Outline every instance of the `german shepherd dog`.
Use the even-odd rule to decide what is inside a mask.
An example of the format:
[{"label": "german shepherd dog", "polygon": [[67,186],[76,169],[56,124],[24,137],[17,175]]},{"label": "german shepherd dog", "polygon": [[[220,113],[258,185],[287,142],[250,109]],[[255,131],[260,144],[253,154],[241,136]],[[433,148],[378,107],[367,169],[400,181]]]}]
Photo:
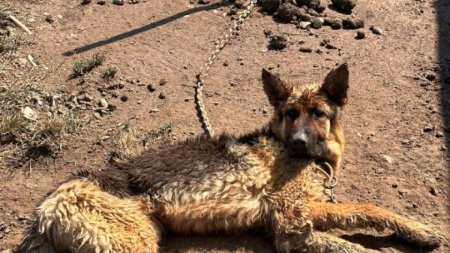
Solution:
[{"label": "german shepherd dog", "polygon": [[272,239],[278,252],[377,252],[329,234],[327,230],[337,228],[346,230],[366,228],[389,229],[401,237],[419,246],[437,246],[441,239],[434,229],[370,204],[339,204],[325,203],[324,182],[328,179],[320,170],[320,162],[327,162],[336,170],[339,166],[344,145],[343,133],[339,121],[342,107],[346,104],[349,78],[348,66],[344,64],[329,73],[322,84],[300,85],[289,84],[263,68],[262,75],[264,89],[275,112],[270,123],[259,131],[236,138],[225,134],[214,138],[200,137],[146,152],[129,161],[111,166],[103,170],[83,172],[60,186],[40,203],[36,210],[36,217],[19,248],[19,252],[68,252],[95,253],[128,252],[132,253],[157,252],[162,230],[168,230],[179,233],[205,233],[218,231],[235,232],[256,228],[263,228]]}]

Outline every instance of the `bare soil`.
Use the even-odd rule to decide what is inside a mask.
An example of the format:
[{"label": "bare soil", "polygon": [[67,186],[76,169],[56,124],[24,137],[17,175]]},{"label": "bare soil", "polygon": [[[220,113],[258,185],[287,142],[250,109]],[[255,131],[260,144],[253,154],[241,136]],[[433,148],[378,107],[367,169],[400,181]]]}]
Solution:
[{"label": "bare soil", "polygon": [[[381,1],[359,0],[351,16],[365,21],[365,39],[355,39],[357,31],[327,28],[303,30],[292,24],[281,23],[256,8],[242,30],[240,36],[224,49],[211,69],[204,90],[204,99],[215,133],[226,132],[239,135],[258,128],[270,120],[271,108],[263,92],[260,80],[261,67],[271,68],[285,78],[301,82],[320,81],[330,69],[343,62],[348,62],[351,71],[350,102],[345,109],[343,119],[347,143],[343,168],[340,173],[337,195],[339,201],[370,202],[432,225],[450,241],[449,160],[449,89],[443,80],[449,69],[442,63],[450,41],[442,31],[448,31],[449,19],[438,15],[450,15],[450,5],[443,0],[391,0]],[[3,81],[11,77],[22,78],[17,73],[31,72],[37,75],[47,73],[38,85],[45,92],[69,97],[84,91],[91,96],[94,104],[102,98],[115,107],[111,113],[102,116],[91,108],[72,110],[77,118],[90,118],[76,132],[64,134],[60,139],[61,151],[56,156],[32,159],[24,163],[5,162],[9,157],[0,157],[0,250],[15,247],[33,215],[33,209],[45,195],[80,168],[96,169],[108,162],[112,152],[130,152],[128,144],[119,145],[124,128],[134,130],[138,144],[146,135],[150,146],[167,141],[182,140],[202,132],[196,116],[193,100],[195,77],[213,48],[214,41],[226,32],[232,21],[228,13],[232,5],[215,1],[205,5],[192,4],[187,0],[158,1],[143,0],[135,4],[114,5],[109,1],[104,5],[93,3],[82,5],[78,1],[56,0],[6,0],[1,3],[11,7],[32,31],[28,36],[9,22],[11,32],[22,34],[29,43],[21,44],[14,62],[20,71],[1,69]],[[162,244],[162,252],[274,252],[270,242],[259,230],[242,235],[166,236]],[[389,235],[367,236],[357,230],[349,239],[386,252],[425,252]],[[70,78],[74,62],[92,57],[97,52],[106,56],[103,64],[81,78]],[[288,37],[286,48],[280,50],[268,50],[269,40],[264,31]],[[119,70],[112,80],[101,79],[101,75],[109,66]],[[162,138],[153,134],[165,126],[170,126],[170,134]],[[447,241],[431,252],[450,252],[450,247]],[[26,55],[32,55],[39,67],[30,68]],[[377,35],[368,30],[372,24],[381,29],[383,35]],[[45,117],[46,106],[30,105]],[[325,13],[342,17],[349,16],[327,8]],[[102,89],[109,85],[121,83],[123,88]],[[326,39],[336,48],[320,45]],[[299,51],[300,47],[310,47],[312,52]],[[15,144],[5,144],[7,149],[13,149]],[[155,91],[149,92],[149,83]]]}]

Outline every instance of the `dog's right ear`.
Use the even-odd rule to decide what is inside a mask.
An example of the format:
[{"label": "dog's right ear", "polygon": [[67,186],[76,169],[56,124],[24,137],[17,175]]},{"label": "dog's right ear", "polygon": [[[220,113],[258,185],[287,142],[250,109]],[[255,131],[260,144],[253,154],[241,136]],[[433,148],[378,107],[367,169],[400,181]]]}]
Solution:
[{"label": "dog's right ear", "polygon": [[293,88],[289,86],[279,78],[279,75],[275,75],[263,68],[262,71],[262,78],[264,86],[264,90],[269,99],[269,102],[275,107],[277,107],[280,103],[281,102],[287,99],[288,97],[292,92]]}]

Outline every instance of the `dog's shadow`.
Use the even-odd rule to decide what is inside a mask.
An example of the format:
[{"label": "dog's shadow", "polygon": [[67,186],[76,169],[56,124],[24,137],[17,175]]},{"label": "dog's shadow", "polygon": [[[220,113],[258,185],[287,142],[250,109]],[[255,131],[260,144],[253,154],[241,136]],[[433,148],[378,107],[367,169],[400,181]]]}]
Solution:
[{"label": "dog's shadow", "polygon": [[[161,245],[161,252],[170,253],[201,252],[218,252],[229,253],[234,252],[247,253],[251,252],[264,253],[275,253],[276,251],[270,239],[264,236],[263,231],[255,231],[257,232],[246,233],[238,235],[217,234],[211,235],[179,235],[171,234],[164,236]],[[404,240],[398,237],[395,234],[380,236],[371,235],[360,233],[349,235],[342,235],[341,238],[361,245],[365,247],[383,252],[396,252],[423,253],[430,252],[434,249],[421,248],[411,244]]]},{"label": "dog's shadow", "polygon": [[367,248],[378,250],[385,252],[392,252],[395,250],[395,252],[422,253],[424,253],[433,251],[433,248],[422,248],[409,243],[405,239],[401,238],[394,234],[387,235],[381,236],[370,235],[359,233],[351,235],[344,235],[340,237],[353,243],[357,243]]}]

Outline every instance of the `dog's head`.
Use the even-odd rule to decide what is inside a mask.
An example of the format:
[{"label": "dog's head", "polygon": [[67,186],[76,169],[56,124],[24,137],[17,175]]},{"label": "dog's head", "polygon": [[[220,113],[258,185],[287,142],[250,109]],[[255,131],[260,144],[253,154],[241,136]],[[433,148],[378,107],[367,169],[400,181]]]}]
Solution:
[{"label": "dog's head", "polygon": [[332,163],[333,166],[338,166],[340,162],[340,158],[343,150],[344,142],[342,130],[339,121],[341,108],[347,103],[347,93],[349,85],[349,73],[347,65],[343,64],[329,73],[322,84],[298,85],[291,85],[280,79],[279,75],[275,75],[264,69],[261,73],[265,91],[268,96],[270,103],[275,107],[275,115],[271,123],[271,128],[276,137],[284,143],[290,156],[296,158],[318,158]]}]

